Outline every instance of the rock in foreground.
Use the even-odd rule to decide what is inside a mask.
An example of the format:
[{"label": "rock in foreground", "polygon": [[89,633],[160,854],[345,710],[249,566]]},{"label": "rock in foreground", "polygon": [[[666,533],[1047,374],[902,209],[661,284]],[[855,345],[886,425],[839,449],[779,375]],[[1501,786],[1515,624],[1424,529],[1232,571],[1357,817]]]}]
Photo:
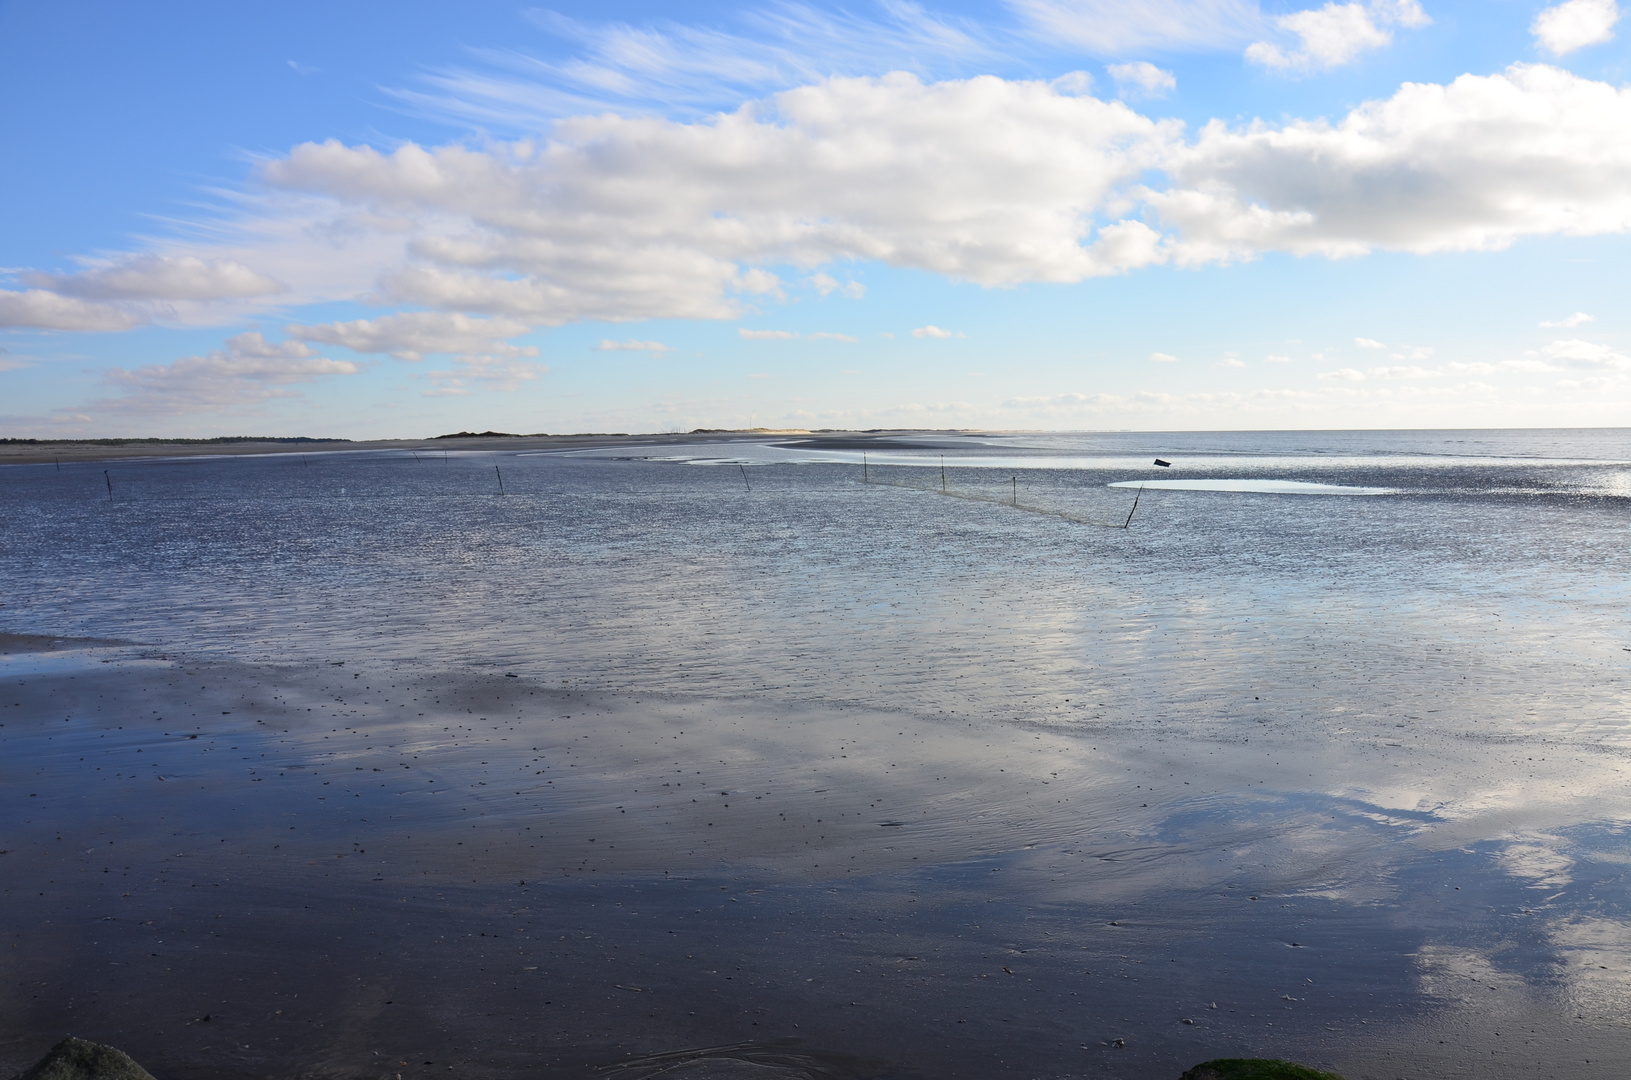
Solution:
[{"label": "rock in foreground", "polygon": [[1279,1060],[1267,1059],[1219,1059],[1194,1066],[1183,1074],[1178,1080],[1343,1080],[1337,1074]]},{"label": "rock in foreground", "polygon": [[116,1048],[70,1037],[57,1044],[35,1065],[17,1076],[14,1080],[155,1080],[150,1074],[126,1054]]}]

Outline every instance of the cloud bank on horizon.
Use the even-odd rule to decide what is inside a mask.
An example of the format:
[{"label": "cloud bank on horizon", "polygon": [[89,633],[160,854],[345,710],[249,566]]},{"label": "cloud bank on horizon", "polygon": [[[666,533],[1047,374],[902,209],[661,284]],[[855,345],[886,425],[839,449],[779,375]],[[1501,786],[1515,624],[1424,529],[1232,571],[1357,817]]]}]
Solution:
[{"label": "cloud bank on horizon", "polygon": [[[1417,0],[1335,3],[1271,14],[1239,0],[1013,0],[984,21],[890,3],[870,17],[795,3],[752,9],[724,28],[663,20],[595,22],[565,13],[528,11],[520,18],[559,45],[548,57],[479,47],[380,93],[394,107],[449,129],[443,140],[341,137],[328,131],[253,158],[215,200],[135,242],[124,236],[55,265],[11,267],[0,280],[0,337],[12,358],[0,370],[37,408],[4,417],[9,434],[235,428],[310,401],[367,403],[431,425],[529,395],[564,428],[609,416],[653,426],[730,426],[752,420],[868,427],[936,416],[984,426],[1193,426],[1249,414],[1254,427],[1488,416],[1491,422],[1553,422],[1589,394],[1588,423],[1631,390],[1631,363],[1611,340],[1538,340],[1489,356],[1452,343],[1478,336],[1447,316],[1407,332],[1437,334],[1458,357],[1435,365],[1361,365],[1351,349],[1387,348],[1361,331],[1390,321],[1361,302],[1301,357],[1270,331],[1257,359],[1215,342],[1202,374],[1182,304],[1161,312],[1162,297],[1283,259],[1377,265],[1375,290],[1406,261],[1454,298],[1470,258],[1481,275],[1507,273],[1524,242],[1596,244],[1590,257],[1622,260],[1631,219],[1631,89],[1568,62],[1615,45],[1616,0],[1575,0],[1523,12],[1506,37],[1528,51],[1495,70],[1400,79],[1410,36],[1444,32],[1433,67],[1454,56],[1454,36]],[[902,399],[886,379],[795,402],[758,387],[687,398],[686,389],[776,361],[824,385],[846,360],[809,349],[860,349],[880,371],[895,363],[986,367],[984,399],[932,403]],[[1039,302],[1064,324],[1109,279],[1147,315],[1115,327],[1120,355],[1039,363],[1009,357],[1005,328],[1036,322]],[[1386,88],[1354,104],[1302,115],[1319,81],[1364,76]],[[1592,319],[1572,296],[1524,324],[1577,332]],[[793,330],[740,325],[724,339],[705,328],[818,310],[822,318]],[[943,327],[972,288],[993,335]],[[622,361],[651,365],[662,394],[594,371]],[[1273,119],[1229,109],[1243,88],[1281,105]],[[131,364],[178,335],[219,345]],[[1267,323],[1284,299],[1264,294],[1236,305]],[[288,61],[289,77],[320,78],[326,68]],[[1550,412],[1525,412],[1542,378]],[[547,393],[570,370],[576,397]],[[798,343],[778,361],[768,342]],[[665,344],[679,333],[707,348]]]}]

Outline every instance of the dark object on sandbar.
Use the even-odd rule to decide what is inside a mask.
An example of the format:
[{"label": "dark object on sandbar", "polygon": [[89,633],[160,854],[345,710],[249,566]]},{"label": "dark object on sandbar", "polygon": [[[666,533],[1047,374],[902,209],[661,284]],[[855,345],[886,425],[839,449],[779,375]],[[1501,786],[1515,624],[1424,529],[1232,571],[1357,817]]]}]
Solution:
[{"label": "dark object on sandbar", "polygon": [[1183,1074],[1178,1080],[1343,1080],[1338,1074],[1274,1059],[1219,1059],[1194,1066]]},{"label": "dark object on sandbar", "polygon": [[115,1048],[69,1036],[56,1045],[35,1065],[17,1076],[14,1080],[155,1080],[150,1074],[126,1054]]},{"label": "dark object on sandbar", "polygon": [[1154,465],[1161,467],[1171,467],[1171,463],[1157,457],[1154,461]]}]

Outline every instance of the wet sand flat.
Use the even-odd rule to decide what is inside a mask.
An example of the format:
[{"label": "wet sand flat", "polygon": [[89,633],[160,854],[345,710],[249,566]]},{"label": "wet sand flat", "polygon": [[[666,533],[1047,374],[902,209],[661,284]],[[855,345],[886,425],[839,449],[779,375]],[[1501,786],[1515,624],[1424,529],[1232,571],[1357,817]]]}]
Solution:
[{"label": "wet sand flat", "polygon": [[[1567,464],[1534,463],[1531,443],[1490,444],[1490,464],[1456,464],[1430,439],[1369,458],[1341,439],[1302,459],[1281,446],[1253,476],[1390,490],[1366,500],[1249,491],[1146,491],[1133,528],[1108,531],[933,492],[918,465],[889,464],[891,484],[862,485],[849,466],[765,441],[648,443],[605,453],[474,452],[429,464],[401,451],[125,464],[115,500],[67,467],[20,466],[5,475],[0,680],[1,1069],[25,1066],[67,1032],[123,1046],[158,1076],[625,1075],[733,1076],[1162,1077],[1219,1055],[1287,1056],[1358,1077],[1619,1076],[1627,1060],[1631,922],[1623,881],[1631,803],[1631,650],[1618,466],[1570,435]],[[1103,448],[1106,464],[1021,470],[1013,484],[1035,503],[1094,518],[1126,497],[1126,440]],[[1014,474],[955,464],[958,436],[941,435],[951,486],[998,492]],[[1079,461],[1096,443],[998,446],[1014,460]],[[910,456],[930,441],[891,436],[889,453]],[[998,461],[989,436],[967,452]]]},{"label": "wet sand flat", "polygon": [[[1332,800],[1287,800],[1284,775],[1261,797],[1242,793],[1242,759],[1213,763],[1002,725],[937,725],[895,714],[842,709],[766,710],[761,702],[582,693],[500,675],[427,677],[335,664],[326,671],[159,660],[86,648],[77,666],[9,674],[3,738],[7,949],[8,1068],[64,1030],[95,1030],[167,1076],[568,1074],[685,1048],[769,1043],[827,1075],[1014,1076],[1064,1064],[1081,1075],[1160,1076],[1207,1057],[1272,1051],[1363,1075],[1487,1075],[1492,1023],[1511,1028],[1498,1066],[1531,1076],[1566,1052],[1576,1077],[1625,1058],[1622,1026],[1567,1015],[1453,945],[1514,932],[1525,893],[1437,839],[1401,858],[1398,822],[1378,824]],[[1289,740],[1277,755],[1316,760]],[[1399,888],[1439,894],[1401,904]]]}]

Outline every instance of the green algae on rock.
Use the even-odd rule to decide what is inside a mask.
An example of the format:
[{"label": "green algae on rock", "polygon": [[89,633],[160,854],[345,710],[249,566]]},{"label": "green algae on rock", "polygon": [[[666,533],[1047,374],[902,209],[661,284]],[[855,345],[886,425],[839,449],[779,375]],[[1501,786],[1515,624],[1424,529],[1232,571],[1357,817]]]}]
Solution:
[{"label": "green algae on rock", "polygon": [[1194,1066],[1183,1074],[1178,1080],[1343,1080],[1338,1074],[1275,1059],[1218,1059]]},{"label": "green algae on rock", "polygon": [[69,1036],[57,1044],[38,1063],[18,1075],[14,1080],[155,1080],[150,1074],[126,1054],[116,1048]]}]

